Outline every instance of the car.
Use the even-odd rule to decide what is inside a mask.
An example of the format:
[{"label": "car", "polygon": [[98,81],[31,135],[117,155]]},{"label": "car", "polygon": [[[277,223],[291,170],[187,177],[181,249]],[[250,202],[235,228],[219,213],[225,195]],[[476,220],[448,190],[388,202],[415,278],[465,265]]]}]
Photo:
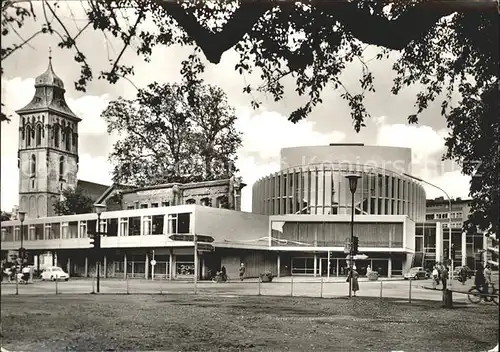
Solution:
[{"label": "car", "polygon": [[[467,275],[467,279],[471,279],[471,277],[475,275],[475,272],[467,266],[463,267],[465,268]],[[454,277],[458,277],[459,276],[462,269],[462,266],[457,266],[459,267],[454,268]]]},{"label": "car", "polygon": [[410,279],[417,280],[421,278],[424,279],[428,279],[429,277],[429,273],[422,267],[413,267],[409,269],[409,270],[405,275],[404,273],[404,278],[405,280]]},{"label": "car", "polygon": [[62,268],[58,267],[50,267],[43,269],[41,276],[42,281],[47,280],[52,280],[54,281],[59,280],[63,280],[68,281],[69,279],[69,275],[65,272],[64,272]]}]

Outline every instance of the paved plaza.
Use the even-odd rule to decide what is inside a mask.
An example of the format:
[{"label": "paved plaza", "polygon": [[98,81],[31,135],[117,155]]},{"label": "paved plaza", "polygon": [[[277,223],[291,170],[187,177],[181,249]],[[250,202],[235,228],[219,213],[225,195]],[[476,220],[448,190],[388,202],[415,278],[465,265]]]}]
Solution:
[{"label": "paved plaza", "polygon": [[[337,278],[316,278],[284,277],[270,283],[259,283],[255,278],[244,281],[233,281],[226,283],[216,283],[204,281],[198,282],[196,286],[196,294],[203,295],[246,296],[283,296],[335,298],[348,296],[348,284],[345,279]],[[374,281],[361,280],[359,282],[360,290],[356,295],[360,297],[378,297],[399,299],[403,301],[418,300],[441,301],[442,297],[441,286],[437,286],[438,290],[432,290],[432,280],[420,280],[414,281],[393,279]],[[181,281],[133,279],[126,280],[120,279],[100,279],[100,294],[195,294],[195,287],[193,281]],[[32,284],[18,286],[19,295],[48,295],[59,294],[88,294],[96,291],[96,283],[95,279],[72,279],[66,282],[41,281],[37,280]],[[454,280],[451,287],[455,291],[467,292],[474,282],[470,279],[465,286]],[[1,295],[15,295],[16,285],[12,283],[2,283]],[[453,293],[453,302],[468,303],[467,294]]]}]

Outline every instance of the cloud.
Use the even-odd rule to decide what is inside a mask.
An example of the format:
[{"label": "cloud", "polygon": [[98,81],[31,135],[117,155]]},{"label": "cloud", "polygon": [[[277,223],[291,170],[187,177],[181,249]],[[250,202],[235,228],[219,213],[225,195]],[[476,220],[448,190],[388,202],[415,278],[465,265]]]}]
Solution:
[{"label": "cloud", "polygon": [[79,129],[79,134],[95,135],[96,134],[101,135],[106,132],[107,126],[105,121],[101,116],[101,114],[110,101],[108,93],[100,96],[91,96],[93,95],[86,96],[76,99],[67,99],[68,104],[76,115],[82,119],[78,127]]},{"label": "cloud", "polygon": [[11,211],[14,205],[18,205],[19,174],[17,166],[17,156],[3,156],[2,154],[1,161],[1,209],[4,211]]},{"label": "cloud", "polygon": [[305,146],[327,144],[342,141],[345,137],[344,132],[332,131],[322,133],[314,130],[314,122],[307,120],[303,120],[296,124],[288,121],[286,116],[274,111],[255,111],[245,107],[236,108],[237,117],[236,128],[244,133],[242,137],[242,146],[238,152],[238,160],[236,164],[247,186],[242,190],[242,210],[251,212],[252,192],[253,184],[260,178],[280,170],[280,152],[282,148],[297,146]]},{"label": "cloud", "polygon": [[[429,179],[429,182],[441,188],[447,192],[450,197],[455,198],[459,197],[463,198],[469,198],[469,193],[471,176],[463,175],[458,169],[457,171],[445,172],[444,174]],[[425,184],[423,184],[426,191],[427,199],[432,199],[438,197],[444,197],[446,198],[443,192],[436,188]]]},{"label": "cloud", "polygon": [[[419,165],[426,164],[427,159],[434,158],[438,155],[440,156],[444,151],[444,138],[448,132],[444,129],[437,131],[429,126],[419,126],[400,124],[394,124],[384,125],[385,118],[383,118],[377,133],[377,144],[380,145],[412,148],[412,161],[413,165]],[[380,117],[375,119],[380,122]]]},{"label": "cloud", "polygon": [[93,156],[89,154],[80,154],[79,163],[78,179],[86,181],[94,182],[103,184],[107,185],[111,185],[112,181],[112,165],[108,162],[107,157],[101,156]]},{"label": "cloud", "polygon": [[253,112],[250,108],[243,107],[236,110],[238,118],[235,127],[244,132],[242,147],[240,152],[249,155],[258,155],[261,159],[268,160],[276,160],[279,156],[281,149],[285,147],[319,145],[342,141],[345,137],[344,132],[334,131],[322,133],[314,130],[314,122],[307,120],[303,120],[295,124],[289,121],[286,116],[274,111]]},{"label": "cloud", "polygon": [[[378,126],[377,137],[377,144],[388,146],[407,147],[412,149],[412,174],[443,189],[452,197],[468,198],[470,177],[462,174],[460,166],[456,163],[451,161],[442,161],[441,158],[445,150],[444,138],[449,132],[445,129],[436,130],[429,126],[424,125],[420,126],[397,124],[388,124],[384,125],[385,118],[376,118],[375,120]],[[436,188],[423,183],[426,193],[427,199],[444,196],[443,192]]]},{"label": "cloud", "polygon": [[242,200],[241,209],[248,212],[252,212],[252,188],[255,182],[262,177],[270,174],[278,170],[280,165],[279,162],[264,162],[256,160],[256,157],[250,156],[240,157],[236,164],[243,178],[243,182],[247,185],[242,189]]}]

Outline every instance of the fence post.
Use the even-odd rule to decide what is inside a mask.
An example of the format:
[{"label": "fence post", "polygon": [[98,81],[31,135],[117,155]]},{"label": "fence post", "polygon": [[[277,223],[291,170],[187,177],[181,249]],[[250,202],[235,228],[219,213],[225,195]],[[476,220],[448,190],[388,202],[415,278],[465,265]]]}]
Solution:
[{"label": "fence post", "polygon": [[261,294],[261,278],[259,275],[258,280],[258,296],[262,295]]},{"label": "fence post", "polygon": [[320,290],[320,298],[323,298],[323,277],[321,277]]},{"label": "fence post", "polygon": [[409,303],[411,303],[411,299],[412,283],[412,278],[410,278],[409,281]]},{"label": "fence post", "polygon": [[55,282],[55,293],[57,296],[58,292],[58,281],[56,277]]},{"label": "fence post", "polygon": [[127,272],[126,277],[126,294],[129,295],[129,276]]},{"label": "fence post", "polygon": [[92,290],[91,294],[95,294],[94,279],[93,278],[91,279],[92,285]]},{"label": "fence post", "polygon": [[163,282],[162,275],[160,275],[160,280],[159,278],[160,282],[160,295],[162,295],[162,286]]},{"label": "fence post", "polygon": [[381,279],[380,284],[380,299],[384,298],[383,297],[383,282]]},{"label": "fence post", "polygon": [[292,298],[293,296],[293,276],[291,276],[291,293],[290,294]]}]

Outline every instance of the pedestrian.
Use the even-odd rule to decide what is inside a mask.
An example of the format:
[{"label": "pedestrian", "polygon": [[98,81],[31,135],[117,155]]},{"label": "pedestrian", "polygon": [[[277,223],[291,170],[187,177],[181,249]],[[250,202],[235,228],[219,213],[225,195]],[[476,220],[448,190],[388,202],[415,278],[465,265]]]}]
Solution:
[{"label": "pedestrian", "polygon": [[349,272],[346,282],[350,282],[349,281],[351,278],[351,274],[352,272],[352,287],[351,287],[354,294],[352,295],[355,296],[356,296],[356,292],[359,291],[359,285],[358,281],[359,275],[357,271],[353,269],[354,270],[350,271]]},{"label": "pedestrian", "polygon": [[28,284],[30,280],[31,272],[31,271],[30,267],[26,265],[26,266],[23,267],[22,272],[22,279],[25,284]]},{"label": "pedestrian", "polygon": [[448,270],[447,266],[443,265],[440,275],[440,278],[442,282],[443,288],[442,290],[445,291],[447,288]]},{"label": "pedestrian", "polygon": [[488,293],[489,289],[489,287],[492,283],[491,272],[491,268],[489,264],[487,264],[484,270],[485,284],[485,293]]},{"label": "pedestrian", "polygon": [[487,289],[486,280],[484,273],[484,268],[482,264],[478,264],[476,272],[475,279],[474,283],[477,289],[482,293],[487,293]]},{"label": "pedestrian", "polygon": [[433,283],[433,288],[436,289],[436,286],[440,283],[439,276],[439,271],[437,265],[438,264],[436,264],[433,269],[432,273]]},{"label": "pedestrian", "polygon": [[221,277],[222,281],[227,281],[227,275],[225,266],[222,266],[221,271]]},{"label": "pedestrian", "polygon": [[241,263],[239,271],[240,281],[243,281],[244,279],[244,277],[246,269],[244,265],[244,263]]}]

